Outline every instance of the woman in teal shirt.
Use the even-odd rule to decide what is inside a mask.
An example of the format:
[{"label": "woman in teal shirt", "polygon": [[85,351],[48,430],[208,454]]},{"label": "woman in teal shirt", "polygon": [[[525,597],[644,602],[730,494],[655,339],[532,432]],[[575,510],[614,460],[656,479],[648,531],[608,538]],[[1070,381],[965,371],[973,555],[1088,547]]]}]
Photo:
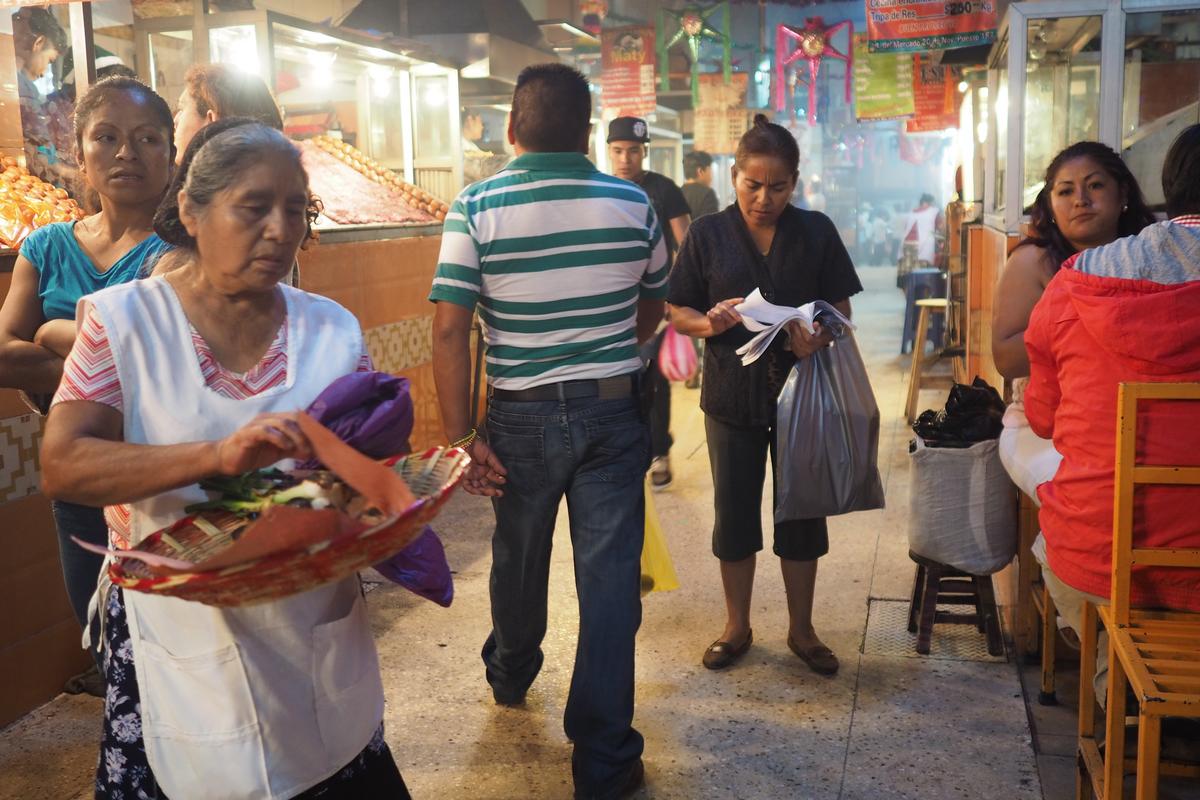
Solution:
[{"label": "woman in teal shirt", "polygon": [[[55,223],[35,230],[25,241],[14,267],[10,287],[0,310],[0,387],[22,390],[44,409],[61,378],[64,360],[75,340],[75,309],[79,298],[106,287],[147,275],[160,254],[171,247],[153,233],[152,217],[167,187],[174,158],[172,114],[166,102],[146,86],[131,78],[109,78],[94,85],[76,106],[75,132],[81,176],[99,197],[99,212],[75,223]],[[61,559],[67,591],[78,622],[86,628],[88,603],[96,586],[102,560],[78,547],[70,537],[105,545],[107,529],[101,509],[56,502],[52,506],[59,538]],[[102,680],[87,680],[76,690],[103,686]]]}]

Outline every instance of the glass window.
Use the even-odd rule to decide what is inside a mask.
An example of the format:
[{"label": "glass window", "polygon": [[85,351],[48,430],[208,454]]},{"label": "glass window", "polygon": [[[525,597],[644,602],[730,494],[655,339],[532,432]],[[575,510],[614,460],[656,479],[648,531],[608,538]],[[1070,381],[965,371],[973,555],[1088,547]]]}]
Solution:
[{"label": "glass window", "polygon": [[467,100],[462,107],[461,120],[461,130],[463,153],[463,175],[465,183],[471,183],[501,171],[511,158],[511,149],[506,140],[508,106],[500,104],[475,104]]},{"label": "glass window", "polygon": [[447,76],[443,75],[418,75],[414,81],[414,98],[415,116],[414,120],[416,157],[423,160],[449,159],[453,150],[447,105],[449,97]]},{"label": "glass window", "polygon": [[404,166],[404,107],[402,95],[408,63],[399,53],[362,45],[336,37],[330,32],[274,22],[272,29],[273,58],[276,97],[284,113],[286,134],[300,140],[318,135],[331,135],[357,148],[386,167],[400,171]]},{"label": "glass window", "polygon": [[189,67],[195,62],[191,30],[149,33],[150,82],[153,89],[173,106],[184,90],[184,77]]},{"label": "glass window", "polygon": [[1149,203],[1159,207],[1163,202],[1160,177],[1164,157],[1173,140],[1184,127],[1200,122],[1200,10],[1130,14],[1126,20],[1126,33],[1122,130],[1122,154],[1137,179]]},{"label": "glass window", "polygon": [[209,30],[209,45],[211,62],[232,66],[243,72],[260,76],[263,71],[258,50],[255,26],[248,24],[216,28]]},{"label": "glass window", "polygon": [[67,6],[31,6],[0,10],[6,35],[0,36],[0,88],[4,96],[0,116],[0,123],[3,127],[3,155],[18,160],[38,180],[72,192],[77,168],[74,153],[73,118],[75,96],[71,36]]},{"label": "glass window", "polygon": [[993,201],[993,206],[996,211],[1003,211],[1006,207],[1007,151],[1008,115],[1008,61],[1007,48],[1003,48],[998,61],[998,76],[996,96],[993,106],[996,122],[996,134],[991,146],[995,155],[995,175]]},{"label": "glass window", "polygon": [[1029,20],[1027,29],[1026,82],[1024,105],[1024,164],[1022,190],[1022,208],[1027,210],[1042,187],[1046,167],[1058,152],[1073,142],[1099,139],[1100,95],[1100,53],[1102,18],[1098,16]]}]

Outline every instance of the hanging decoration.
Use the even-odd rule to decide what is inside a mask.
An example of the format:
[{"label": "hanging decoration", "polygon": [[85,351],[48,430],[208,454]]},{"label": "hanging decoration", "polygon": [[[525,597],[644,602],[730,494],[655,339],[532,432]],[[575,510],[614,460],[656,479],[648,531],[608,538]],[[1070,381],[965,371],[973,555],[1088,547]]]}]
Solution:
[{"label": "hanging decoration", "polygon": [[961,71],[951,66],[934,65],[929,54],[914,54],[912,58],[913,93],[915,100],[915,116],[906,122],[906,133],[910,134],[940,131],[958,127],[961,97],[956,87],[961,77]]},{"label": "hanging decoration", "polygon": [[[658,58],[660,81],[660,91],[666,92],[670,90],[669,75],[669,49],[682,40],[686,43],[691,62],[691,86],[693,105],[699,105],[700,47],[706,41],[718,42],[722,48],[723,80],[730,83],[732,71],[731,58],[732,42],[730,36],[730,11],[728,2],[721,2],[706,10],[691,4],[678,11],[660,8],[658,16]],[[723,31],[719,31],[712,27],[709,19],[720,11]],[[670,35],[666,30],[666,18],[669,14],[674,20],[677,27]]]},{"label": "hanging decoration", "polygon": [[626,116],[645,117],[655,112],[656,105],[654,53],[655,30],[648,25],[604,29],[601,34],[601,69],[600,80],[605,117]]},{"label": "hanging decoration", "polygon": [[990,44],[995,41],[998,16],[998,3],[987,0],[972,2],[930,2],[926,0],[890,0],[886,2],[868,3],[866,18],[870,52],[921,52]]},{"label": "hanging decoration", "polygon": [[608,3],[604,0],[583,0],[579,5],[579,12],[581,16],[582,28],[589,33],[595,36],[599,36],[602,29],[602,24],[609,12]]},{"label": "hanging decoration", "polygon": [[859,121],[871,121],[910,118],[915,112],[913,69],[913,58],[907,53],[869,53],[866,34],[856,34],[853,41],[854,53],[853,73],[855,82],[854,103],[855,118]]},{"label": "hanging decoration", "polygon": [[[809,126],[815,125],[817,117],[816,98],[818,89],[817,82],[822,59],[831,58],[846,62],[845,87],[845,99],[848,104],[851,99],[851,84],[853,76],[853,52],[843,53],[832,44],[832,37],[845,28],[853,42],[853,24],[849,19],[827,27],[822,17],[807,18],[802,29],[781,23],[777,26],[776,47],[775,105],[777,111],[785,111],[789,94],[787,81],[788,67],[797,61],[802,59],[808,62],[808,96],[807,113]],[[796,48],[788,55],[789,45]]]},{"label": "hanging decoration", "polygon": [[751,113],[747,107],[747,94],[749,86],[749,73],[740,72],[733,75],[731,81],[727,84],[718,73],[703,73],[699,79],[700,102],[694,109],[694,148],[714,154],[733,154],[742,135],[749,126]]}]

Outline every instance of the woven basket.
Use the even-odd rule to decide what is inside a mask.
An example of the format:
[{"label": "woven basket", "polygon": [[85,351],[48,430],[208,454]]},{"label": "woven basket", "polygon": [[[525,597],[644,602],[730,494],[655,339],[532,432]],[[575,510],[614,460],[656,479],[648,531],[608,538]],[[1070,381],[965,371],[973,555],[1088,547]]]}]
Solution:
[{"label": "woven basket", "polygon": [[[157,575],[143,562],[133,559],[120,559],[109,564],[109,574],[113,583],[126,589],[163,596],[171,596],[216,606],[239,606],[265,602],[293,595],[338,580],[390,557],[412,542],[437,514],[459,482],[470,459],[462,449],[436,448],[389,462],[419,499],[398,518],[356,534],[340,537],[302,549],[276,554],[214,571]],[[201,516],[218,532],[207,532],[194,524],[193,515],[145,538],[137,549],[197,563],[232,544],[231,531],[245,526],[245,520],[227,512],[204,512]]]}]

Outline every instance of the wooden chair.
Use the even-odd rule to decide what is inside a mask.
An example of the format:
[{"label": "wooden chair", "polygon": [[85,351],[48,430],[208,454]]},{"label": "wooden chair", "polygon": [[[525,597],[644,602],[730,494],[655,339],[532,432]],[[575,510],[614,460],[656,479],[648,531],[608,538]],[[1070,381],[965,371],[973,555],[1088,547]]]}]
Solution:
[{"label": "wooden chair", "polygon": [[[1200,401],[1200,384],[1128,383],[1119,387],[1111,596],[1109,605],[1098,608],[1085,603],[1081,637],[1080,702],[1076,792],[1078,800],[1087,800],[1094,794],[1103,800],[1116,800],[1123,796],[1124,775],[1131,769],[1136,773],[1136,800],[1152,800],[1158,796],[1159,773],[1200,778],[1200,767],[1160,762],[1161,726],[1163,716],[1200,718],[1200,613],[1151,611],[1130,608],[1131,571],[1134,566],[1157,566],[1200,570],[1200,549],[1134,547],[1134,492],[1137,485],[1200,485],[1200,466],[1137,465],[1136,461],[1137,403],[1143,399]],[[1097,646],[1097,616],[1108,634],[1108,665],[1105,752],[1101,755],[1095,736],[1095,658]],[[1138,703],[1138,740],[1136,761],[1125,760],[1126,691],[1128,686]]]},{"label": "wooden chair", "polygon": [[1042,569],[1032,552],[1032,545],[1039,531],[1038,505],[1025,492],[1020,492],[1018,519],[1018,582],[1016,602],[1014,639],[1019,653],[1030,663],[1040,663],[1041,672],[1038,702],[1042,705],[1057,705],[1056,684],[1056,666],[1058,633],[1056,608],[1042,577]]}]

